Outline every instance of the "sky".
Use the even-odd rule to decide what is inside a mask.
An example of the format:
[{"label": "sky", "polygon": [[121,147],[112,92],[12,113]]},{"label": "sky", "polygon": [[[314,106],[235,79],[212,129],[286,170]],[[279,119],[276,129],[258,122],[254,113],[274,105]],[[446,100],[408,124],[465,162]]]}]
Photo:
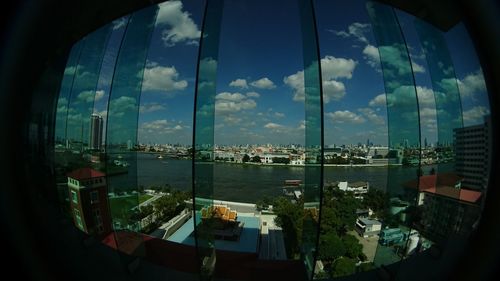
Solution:
[{"label": "sky", "polygon": [[[295,1],[225,1],[221,26],[217,68],[215,116],[215,144],[304,144],[304,119],[305,114],[304,97],[302,39],[298,6]],[[316,0],[315,4],[323,81],[324,107],[325,145],[365,144],[368,140],[374,144],[387,145],[387,113],[384,84],[377,47],[364,1],[334,1]],[[167,1],[160,5],[148,53],[140,102],[138,139],[141,144],[170,143],[191,144],[196,70],[204,1]],[[452,58],[461,98],[464,126],[478,124],[489,111],[486,89],[475,51],[463,25],[459,24],[444,35]],[[437,140],[435,103],[428,68],[411,16],[399,11],[397,14],[410,51],[420,105],[422,138],[433,144]],[[118,19],[113,24],[113,29],[104,58],[93,111],[104,116],[114,62],[126,23],[126,19]]]}]

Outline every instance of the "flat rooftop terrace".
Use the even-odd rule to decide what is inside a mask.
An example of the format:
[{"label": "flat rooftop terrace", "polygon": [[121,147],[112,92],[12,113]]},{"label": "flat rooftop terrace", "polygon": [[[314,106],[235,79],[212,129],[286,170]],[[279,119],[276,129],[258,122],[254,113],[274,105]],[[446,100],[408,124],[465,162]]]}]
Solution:
[{"label": "flat rooftop terrace", "polygon": [[[260,229],[260,217],[239,215],[237,221],[244,222],[243,228],[238,241],[220,240],[215,240],[215,245],[216,249],[230,251],[240,252],[257,253]],[[167,239],[168,240],[174,242],[195,246],[195,242],[194,235],[192,235],[194,228],[193,218],[191,218]],[[197,217],[201,214],[197,212]]]}]

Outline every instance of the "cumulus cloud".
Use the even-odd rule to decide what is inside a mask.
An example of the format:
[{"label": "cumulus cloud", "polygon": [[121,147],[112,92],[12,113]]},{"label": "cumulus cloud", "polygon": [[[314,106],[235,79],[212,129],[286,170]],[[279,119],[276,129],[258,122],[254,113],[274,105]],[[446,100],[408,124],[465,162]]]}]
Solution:
[{"label": "cumulus cloud", "polygon": [[476,124],[483,123],[484,121],[484,116],[490,114],[490,110],[487,108],[483,106],[476,106],[468,110],[463,111],[463,117],[464,125],[468,126]]},{"label": "cumulus cloud", "polygon": [[240,93],[235,93],[223,92],[216,95],[216,100],[224,100],[238,102],[243,100],[246,99],[246,96]]},{"label": "cumulus cloud", "polygon": [[363,56],[366,61],[366,63],[376,70],[380,71],[380,57],[379,53],[378,48],[370,44],[366,45],[362,52]]},{"label": "cumulus cloud", "polygon": [[147,113],[163,110],[166,108],[164,106],[158,103],[146,103],[141,105],[140,106],[140,113]]},{"label": "cumulus cloud", "polygon": [[357,62],[351,59],[339,58],[332,56],[325,56],[321,61],[322,75],[324,80],[328,80],[340,78],[345,78],[349,79],[352,78],[352,74],[356,66]]},{"label": "cumulus cloud", "polygon": [[363,123],[367,120],[364,117],[348,110],[343,110],[345,111],[338,111],[326,113],[325,115],[330,118],[335,123],[352,123],[356,124]]},{"label": "cumulus cloud", "polygon": [[362,113],[364,117],[366,117],[368,120],[377,125],[381,125],[385,124],[385,121],[383,117],[379,115],[377,115],[375,111],[373,109],[369,108],[361,108],[357,110]]},{"label": "cumulus cloud", "polygon": [[87,91],[83,91],[77,96],[77,100],[82,102],[86,102],[90,103],[91,102],[98,101],[104,96],[104,92],[103,90],[99,90],[94,92],[93,90],[89,90]]},{"label": "cumulus cloud", "polygon": [[[462,98],[474,98],[476,94],[486,91],[486,87],[484,77],[482,73],[481,68],[475,72],[470,74],[469,74],[462,79],[457,81],[459,89],[460,94]],[[450,83],[450,81],[442,81],[442,83]]]},{"label": "cumulus cloud", "polygon": [[121,96],[121,97],[111,100],[109,106],[109,116],[116,117],[122,117],[127,111],[131,112],[135,112],[137,106],[136,99],[132,97],[125,96]]},{"label": "cumulus cloud", "polygon": [[378,95],[369,102],[369,106],[386,106],[386,94],[384,93]]},{"label": "cumulus cloud", "polygon": [[180,124],[173,124],[165,119],[157,119],[159,120],[154,120],[149,122],[145,122],[141,124],[140,129],[143,133],[156,134],[156,135],[161,134],[169,134],[174,133],[185,128],[185,127]]},{"label": "cumulus cloud", "polygon": [[275,112],[274,115],[275,117],[280,118],[281,118],[285,117],[285,114],[280,112]]},{"label": "cumulus cloud", "polygon": [[276,129],[281,129],[285,128],[285,126],[275,123],[268,123],[264,125],[264,128],[275,130]]},{"label": "cumulus cloud", "polygon": [[275,85],[269,78],[265,77],[260,79],[259,79],[250,83],[251,86],[261,89],[273,89],[277,87]]},{"label": "cumulus cloud", "polygon": [[243,89],[247,89],[248,87],[247,81],[244,79],[237,79],[230,82],[229,86],[233,87],[237,87]]},{"label": "cumulus cloud", "polygon": [[[402,75],[407,74],[411,72],[411,70],[408,66],[408,55],[407,57],[406,49],[398,45],[393,45],[389,46],[380,46],[379,49],[380,56],[384,58],[387,63],[388,68],[385,70],[389,73],[393,73],[393,75]],[[414,73],[421,73],[425,72],[424,67],[412,61],[411,63]]]},{"label": "cumulus cloud", "polygon": [[225,114],[238,112],[244,110],[254,109],[257,105],[255,101],[240,93],[235,93],[223,92],[216,95],[215,110],[219,113]]},{"label": "cumulus cloud", "polygon": [[183,11],[183,5],[181,1],[169,1],[159,4],[159,8],[156,25],[166,25],[169,27],[162,31],[162,39],[165,45],[169,47],[182,42],[189,45],[197,45],[201,33],[197,26],[192,19],[189,13]]},{"label": "cumulus cloud", "polygon": [[170,67],[165,66],[161,66],[154,63],[150,63],[144,70],[144,78],[142,87],[144,91],[159,91],[166,92],[178,90],[182,90],[186,88],[188,84],[186,80],[179,80],[179,74],[174,66]]},{"label": "cumulus cloud", "polygon": [[[335,80],[333,80],[343,78],[350,79],[357,63],[353,59],[338,58],[331,56],[325,56],[321,61],[323,84],[323,100],[326,104],[333,100],[340,100],[345,96],[346,92],[345,86],[343,82]],[[288,86],[293,89],[293,101],[305,101],[304,71],[298,71],[297,73],[284,77],[283,82]]]},{"label": "cumulus cloud", "polygon": [[328,30],[338,36],[342,37],[343,38],[347,38],[352,37],[359,41],[363,43],[368,43],[368,39],[367,39],[365,34],[370,31],[370,24],[364,23],[355,22],[348,26],[347,30],[342,30],[338,31],[334,30]]},{"label": "cumulus cloud", "polygon": [[417,93],[419,104],[420,107],[425,106],[435,106],[435,102],[434,93],[432,89],[426,87],[418,86],[415,88],[417,89]]},{"label": "cumulus cloud", "polygon": [[260,96],[260,94],[256,92],[250,92],[246,93],[247,98],[248,97],[259,98]]}]

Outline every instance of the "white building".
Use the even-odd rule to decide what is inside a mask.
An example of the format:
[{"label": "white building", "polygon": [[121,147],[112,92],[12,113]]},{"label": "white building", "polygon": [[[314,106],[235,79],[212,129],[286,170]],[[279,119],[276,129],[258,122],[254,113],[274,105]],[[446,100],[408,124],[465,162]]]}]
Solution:
[{"label": "white building", "polygon": [[354,197],[358,199],[363,199],[363,195],[367,193],[369,189],[369,182],[363,182],[361,181],[349,183],[347,181],[343,182],[339,182],[338,184],[338,188],[343,191],[346,192],[352,192],[354,193]]},{"label": "white building", "polygon": [[376,220],[372,220],[367,218],[358,218],[356,222],[355,229],[358,233],[361,236],[365,238],[377,235],[380,233],[382,223]]}]

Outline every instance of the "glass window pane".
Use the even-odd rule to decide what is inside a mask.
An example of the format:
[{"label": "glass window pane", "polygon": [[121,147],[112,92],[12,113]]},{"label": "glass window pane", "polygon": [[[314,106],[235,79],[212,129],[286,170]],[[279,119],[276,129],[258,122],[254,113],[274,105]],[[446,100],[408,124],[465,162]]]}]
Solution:
[{"label": "glass window pane", "polygon": [[[137,189],[137,164],[136,160],[139,102],[147,53],[158,7],[152,6],[135,12],[131,15],[124,34],[116,62],[109,98],[107,117],[106,142],[106,171],[109,193],[109,202],[114,230],[124,230],[140,231],[140,223],[136,215],[139,203]],[[118,249],[134,255],[143,255],[142,239],[139,233],[132,232],[128,233],[116,231],[115,239]],[[125,174],[121,177],[113,177],[117,174]]]},{"label": "glass window pane", "polygon": [[416,215],[415,202],[417,193],[420,162],[420,124],[418,103],[414,78],[414,71],[409,56],[406,43],[400,28],[398,20],[395,15],[393,8],[376,2],[368,1],[366,7],[370,17],[378,48],[384,80],[388,117],[389,154],[396,166],[389,167],[387,191],[390,197],[390,207],[383,223],[374,263],[378,266],[391,264],[406,257],[405,248],[406,243],[415,234],[411,230],[413,226],[413,219]]}]

